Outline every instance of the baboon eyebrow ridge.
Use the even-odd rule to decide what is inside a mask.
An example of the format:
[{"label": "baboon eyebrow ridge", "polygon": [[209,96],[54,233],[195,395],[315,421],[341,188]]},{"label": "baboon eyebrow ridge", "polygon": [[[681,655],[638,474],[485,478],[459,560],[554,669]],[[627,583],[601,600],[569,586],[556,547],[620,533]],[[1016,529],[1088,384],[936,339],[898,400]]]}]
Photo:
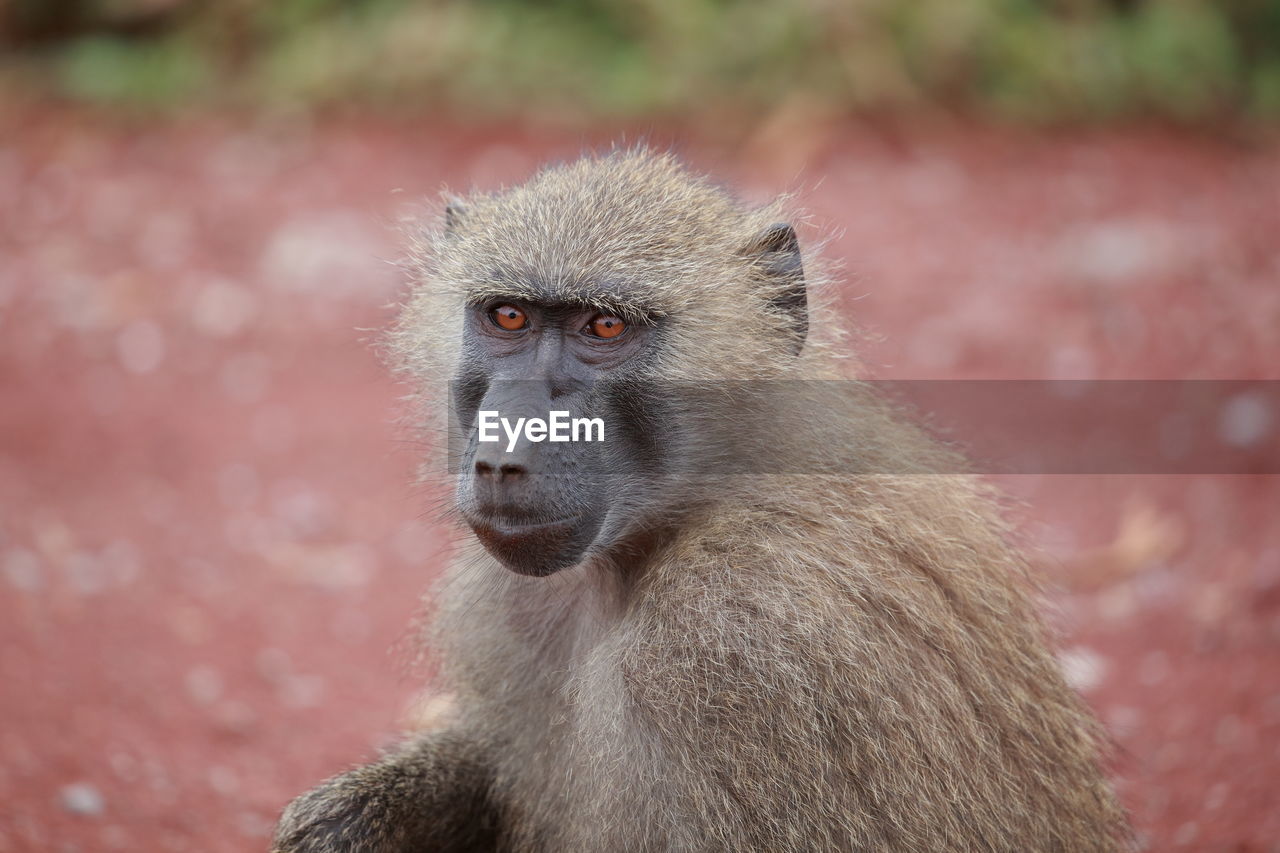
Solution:
[{"label": "baboon eyebrow ridge", "polygon": [[505,298],[534,304],[576,306],[614,314],[631,322],[651,323],[664,316],[666,312],[654,309],[643,287],[624,284],[617,279],[549,282],[541,278],[500,276],[496,274],[491,278],[473,284],[468,290],[467,303],[479,305]]}]

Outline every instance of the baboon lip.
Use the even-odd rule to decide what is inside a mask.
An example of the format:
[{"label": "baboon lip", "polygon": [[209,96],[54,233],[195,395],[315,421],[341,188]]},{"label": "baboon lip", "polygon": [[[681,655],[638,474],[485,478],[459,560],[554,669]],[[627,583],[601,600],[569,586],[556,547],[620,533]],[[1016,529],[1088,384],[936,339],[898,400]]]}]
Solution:
[{"label": "baboon lip", "polygon": [[[508,568],[516,573],[533,576],[545,576],[574,563],[579,549],[573,547],[574,540],[581,537],[582,517],[573,517],[538,523],[521,523],[490,517],[468,519],[473,532],[484,547]],[[570,560],[571,552],[575,558]]]},{"label": "baboon lip", "polygon": [[565,519],[557,521],[542,521],[538,524],[505,524],[494,521],[481,521],[470,526],[477,534],[484,530],[485,535],[492,537],[512,538],[521,537],[541,537],[541,535],[554,534],[561,532],[568,533],[577,523],[577,519]]},{"label": "baboon lip", "polygon": [[569,533],[579,522],[580,518],[575,516],[551,521],[529,523],[503,519],[489,516],[472,520],[470,524],[478,535],[482,529],[488,535],[503,537],[514,537],[535,536],[562,530]]}]

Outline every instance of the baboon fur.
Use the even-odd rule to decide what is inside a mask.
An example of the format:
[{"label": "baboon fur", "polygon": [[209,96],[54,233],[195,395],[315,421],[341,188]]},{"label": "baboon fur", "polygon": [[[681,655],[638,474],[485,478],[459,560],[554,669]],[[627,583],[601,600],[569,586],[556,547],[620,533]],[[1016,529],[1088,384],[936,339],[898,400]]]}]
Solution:
[{"label": "baboon fur", "polygon": [[[283,817],[276,844],[287,851],[490,849],[523,851],[1105,851],[1128,846],[1126,821],[1100,767],[1101,730],[1063,678],[1036,614],[1034,586],[990,492],[976,478],[921,473],[946,454],[884,406],[869,402],[856,452],[877,457],[899,475],[776,475],[766,484],[732,481],[675,521],[659,547],[581,564],[544,579],[510,573],[470,540],[436,592],[430,646],[442,659],[441,681],[457,698],[451,723],[298,799]],[[532,300],[527,281],[553,282],[562,298],[595,304],[629,318],[659,318],[663,327],[661,377],[833,378],[857,371],[840,353],[839,319],[822,297],[828,283],[816,254],[805,251],[811,331],[799,356],[783,343],[784,319],[769,307],[769,282],[741,248],[783,214],[780,204],[751,208],[666,155],[631,149],[547,169],[521,187],[463,200],[456,221],[424,233],[413,249],[414,286],[391,346],[428,408],[440,407],[459,352],[462,309],[478,288]],[[621,295],[593,289],[602,280],[622,282]]]}]

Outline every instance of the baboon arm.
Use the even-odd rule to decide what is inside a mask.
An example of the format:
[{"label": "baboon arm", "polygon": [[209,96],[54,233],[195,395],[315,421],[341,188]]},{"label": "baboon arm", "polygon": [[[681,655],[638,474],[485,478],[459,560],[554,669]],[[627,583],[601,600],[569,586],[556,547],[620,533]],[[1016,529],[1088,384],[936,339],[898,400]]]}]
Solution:
[{"label": "baboon arm", "polygon": [[443,732],[412,740],[379,760],[335,777],[293,801],[284,811],[277,828],[273,850],[282,853],[408,853],[412,851],[475,851],[495,849],[498,817],[490,797],[491,773],[478,742],[458,732]]}]

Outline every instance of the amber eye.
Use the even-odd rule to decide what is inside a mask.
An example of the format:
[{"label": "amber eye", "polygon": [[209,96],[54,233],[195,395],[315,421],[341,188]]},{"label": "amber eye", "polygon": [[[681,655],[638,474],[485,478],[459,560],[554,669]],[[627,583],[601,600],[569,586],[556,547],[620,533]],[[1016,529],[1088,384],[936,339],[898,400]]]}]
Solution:
[{"label": "amber eye", "polygon": [[606,314],[598,314],[588,323],[587,330],[594,336],[607,339],[616,337],[622,333],[626,327],[625,321],[615,316]]},{"label": "amber eye", "polygon": [[498,326],[509,331],[515,331],[524,328],[527,324],[527,316],[523,310],[512,305],[504,304],[491,309],[491,317]]}]

